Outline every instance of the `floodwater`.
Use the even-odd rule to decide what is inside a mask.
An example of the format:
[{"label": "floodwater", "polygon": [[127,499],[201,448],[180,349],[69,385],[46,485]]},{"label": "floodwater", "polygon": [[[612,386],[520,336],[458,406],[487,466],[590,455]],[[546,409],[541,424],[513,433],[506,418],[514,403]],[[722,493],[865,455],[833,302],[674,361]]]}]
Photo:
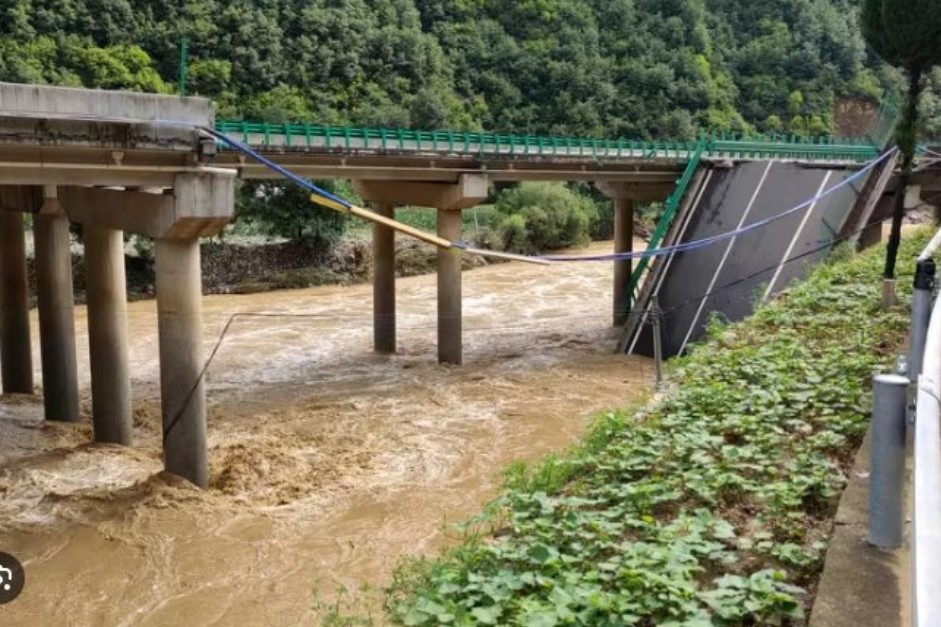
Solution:
[{"label": "floodwater", "polygon": [[[383,586],[403,556],[432,555],[457,537],[452,525],[477,512],[497,492],[501,470],[516,460],[533,460],[571,444],[597,411],[628,404],[647,393],[654,372],[646,359],[612,355],[616,332],[610,328],[611,265],[598,263],[542,267],[514,263],[487,267],[465,274],[465,367],[455,368],[436,365],[435,276],[399,280],[399,355],[389,358],[371,354],[371,288],[367,286],[321,288],[243,296],[211,296],[203,301],[207,355],[233,313],[267,312],[285,317],[236,318],[209,372],[211,489],[202,492],[161,473],[155,303],[132,303],[129,307],[132,383],[135,400],[135,446],[127,449],[89,444],[91,425],[43,424],[41,404],[32,398],[0,399],[0,548],[24,561],[28,581],[21,598],[0,608],[0,625],[287,625],[320,623],[317,599],[331,599],[340,586],[356,598],[361,585]],[[82,386],[88,388],[85,310],[76,311]]]}]

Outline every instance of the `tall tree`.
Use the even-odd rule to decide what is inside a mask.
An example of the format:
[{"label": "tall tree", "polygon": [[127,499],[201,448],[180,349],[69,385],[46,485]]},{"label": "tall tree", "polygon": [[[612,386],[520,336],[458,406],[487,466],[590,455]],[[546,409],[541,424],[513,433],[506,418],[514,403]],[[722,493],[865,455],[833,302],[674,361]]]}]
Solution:
[{"label": "tall tree", "polygon": [[896,262],[900,240],[905,197],[910,182],[916,146],[916,138],[918,126],[918,106],[926,74],[935,66],[941,64],[941,0],[863,0],[861,21],[864,37],[884,60],[902,69],[907,73],[909,86],[906,105],[897,130],[897,142],[903,158],[901,176],[896,194],[896,202],[885,267],[885,279],[894,279]]}]

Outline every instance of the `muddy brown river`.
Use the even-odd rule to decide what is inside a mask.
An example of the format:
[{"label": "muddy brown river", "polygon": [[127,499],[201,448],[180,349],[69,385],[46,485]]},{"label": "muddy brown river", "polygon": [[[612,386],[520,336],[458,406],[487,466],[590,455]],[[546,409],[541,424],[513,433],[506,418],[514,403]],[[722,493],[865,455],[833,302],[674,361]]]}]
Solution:
[{"label": "muddy brown river", "polygon": [[[91,424],[44,424],[40,401],[28,397],[0,399],[0,549],[18,557],[25,565],[28,583],[19,599],[0,608],[0,625],[292,625],[320,623],[315,597],[330,600],[341,587],[355,600],[363,584],[381,588],[404,556],[432,555],[456,538],[449,524],[465,520],[497,493],[501,470],[515,460],[533,460],[571,444],[597,411],[625,405],[648,393],[654,369],[647,359],[612,355],[616,333],[610,326],[611,264],[571,264],[547,268],[516,263],[486,267],[464,275],[465,367],[455,368],[436,365],[435,277],[427,276],[399,280],[399,355],[389,358],[371,354],[371,288],[367,285],[205,298],[204,313],[207,354],[232,313],[265,311],[286,317],[237,318],[209,372],[211,489],[201,492],[161,473],[155,303],[140,302],[129,305],[132,383],[135,400],[135,446],[127,449],[90,444]],[[87,413],[88,357],[84,307],[77,309],[79,363]],[[611,244],[597,244],[592,250],[610,250]]]}]

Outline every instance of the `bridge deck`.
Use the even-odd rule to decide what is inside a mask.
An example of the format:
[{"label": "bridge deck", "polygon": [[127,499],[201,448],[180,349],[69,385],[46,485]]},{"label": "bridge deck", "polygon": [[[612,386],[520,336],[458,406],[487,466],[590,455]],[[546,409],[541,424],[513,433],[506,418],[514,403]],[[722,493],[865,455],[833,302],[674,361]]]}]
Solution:
[{"label": "bridge deck", "polygon": [[[696,141],[644,141],[550,137],[444,131],[431,132],[402,129],[336,127],[295,124],[275,124],[234,121],[217,122],[215,130],[248,145],[301,174],[314,178],[361,178],[453,181],[461,172],[485,172],[494,180],[614,180],[671,184],[684,164],[699,150],[704,160],[719,159],[751,160],[776,159],[829,164],[853,164],[872,159],[879,151],[866,140],[806,139],[778,136],[757,136],[751,137],[709,136]],[[239,165],[248,179],[272,176],[264,168],[241,159],[223,148],[218,158],[220,163]]]}]

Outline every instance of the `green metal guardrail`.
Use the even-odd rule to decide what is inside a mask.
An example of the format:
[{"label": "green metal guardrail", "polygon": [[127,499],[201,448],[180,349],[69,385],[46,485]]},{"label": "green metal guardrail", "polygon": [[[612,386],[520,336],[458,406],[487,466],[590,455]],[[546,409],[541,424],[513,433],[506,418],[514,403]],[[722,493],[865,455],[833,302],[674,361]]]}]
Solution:
[{"label": "green metal guardrail", "polygon": [[803,138],[797,136],[767,135],[712,134],[695,141],[645,141],[577,138],[446,131],[420,131],[404,129],[337,127],[302,124],[279,124],[224,120],[216,123],[217,132],[238,137],[244,143],[263,148],[344,150],[377,149],[384,151],[431,151],[459,154],[529,156],[576,156],[592,158],[628,158],[686,160],[698,149],[703,156],[738,158],[786,158],[820,160],[866,161],[877,155],[878,149],[869,139]]},{"label": "green metal guardrail", "polygon": [[[702,156],[706,148],[705,143],[700,143],[687,163],[682,175],[677,181],[675,189],[666,202],[663,213],[653,234],[648,244],[647,251],[650,252],[659,248],[669,229],[683,200],[698,167]],[[639,291],[642,280],[651,263],[652,257],[643,257],[632,273],[625,295],[627,301],[625,311],[633,311],[633,306],[639,295]]]}]

